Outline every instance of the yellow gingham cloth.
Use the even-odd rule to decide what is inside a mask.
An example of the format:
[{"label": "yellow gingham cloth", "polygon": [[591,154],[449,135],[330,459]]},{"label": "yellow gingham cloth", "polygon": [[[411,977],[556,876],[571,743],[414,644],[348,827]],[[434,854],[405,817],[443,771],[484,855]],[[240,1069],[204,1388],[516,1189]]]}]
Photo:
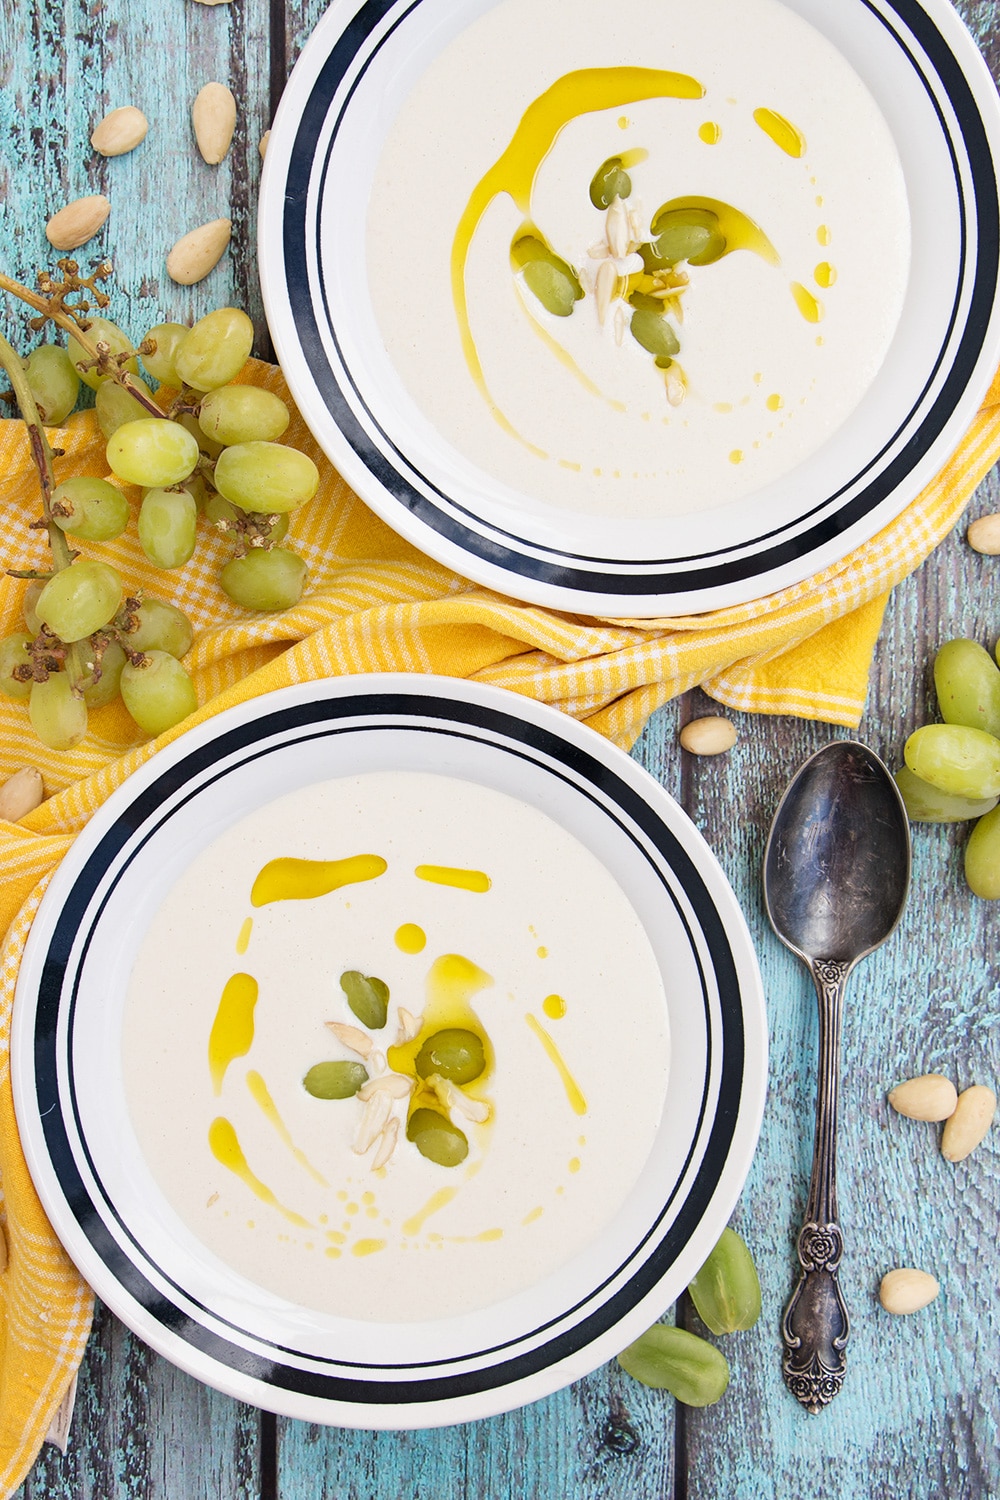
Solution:
[{"label": "yellow gingham cloth", "polygon": [[[117,541],[84,550],[119,566],[129,586],[172,597],[189,614],[199,634],[188,658],[202,707],[189,724],[270,689],[341,674],[393,670],[440,673],[492,683],[556,705],[627,749],[657,705],[697,684],[731,708],[857,725],[862,714],[871,659],[889,589],[919,564],[956,523],[970,494],[1000,455],[1000,381],[998,376],[958,453],[925,492],[871,543],[809,580],[768,598],[702,615],[655,621],[596,621],[522,605],[466,581],[419,553],[365,508],[323,458],[296,414],[284,439],[313,454],[322,472],[319,494],[292,522],[291,541],[311,567],[307,597],[283,615],[252,615],[233,606],[215,582],[228,545],[211,533],[202,538],[194,560],[168,576],[151,567],[140,554],[134,528]],[[23,705],[0,697],[0,782],[24,765],[38,765],[50,798],[18,825],[1,823],[0,931],[4,931],[0,993],[0,1217],[7,1249],[7,1269],[0,1274],[0,1493],[7,1497],[23,1479],[81,1359],[90,1325],[91,1297],[54,1237],[28,1178],[13,1116],[8,1050],[14,986],[27,930],[51,872],[89,816],[124,778],[180,729],[145,744],[119,702],[93,713],[88,739],[68,754],[46,751],[33,737]],[[0,472],[5,505],[0,567],[44,566],[48,555],[43,535],[27,528],[39,512],[38,487],[21,423],[0,421]],[[57,460],[57,478],[76,472],[107,476],[103,443],[92,412],[78,414],[49,436],[66,455]],[[22,582],[0,579],[0,637],[21,627]],[[278,370],[252,363],[242,378],[289,397]]]}]

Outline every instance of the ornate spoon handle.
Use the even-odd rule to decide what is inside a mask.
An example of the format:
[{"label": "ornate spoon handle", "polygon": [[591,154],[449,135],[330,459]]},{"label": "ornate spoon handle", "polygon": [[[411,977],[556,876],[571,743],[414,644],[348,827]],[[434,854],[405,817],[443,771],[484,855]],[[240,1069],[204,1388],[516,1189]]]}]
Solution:
[{"label": "ornate spoon handle", "polygon": [[843,1236],[838,1222],[835,1154],[840,1068],[840,1043],[843,991],[852,963],[816,960],[810,963],[819,1001],[819,1045],[816,1122],[812,1173],[805,1218],[796,1244],[802,1273],[783,1315],[782,1334],[785,1347],[782,1368],[787,1387],[812,1414],[818,1413],[840,1391],[846,1371],[845,1349],[851,1328],[839,1281],[839,1268],[843,1252]]}]

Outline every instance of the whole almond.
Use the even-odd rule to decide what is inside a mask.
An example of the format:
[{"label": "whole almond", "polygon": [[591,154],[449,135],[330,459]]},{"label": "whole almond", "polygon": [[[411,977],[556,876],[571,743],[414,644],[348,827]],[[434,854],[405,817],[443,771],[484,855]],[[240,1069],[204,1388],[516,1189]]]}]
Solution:
[{"label": "whole almond", "polygon": [[925,1074],[911,1079],[897,1086],[888,1093],[888,1102],[895,1111],[909,1118],[924,1121],[939,1121],[947,1119],[955,1110],[958,1097],[954,1084],[941,1074]]},{"label": "whole almond", "polygon": [[679,736],[681,746],[690,753],[700,755],[716,755],[728,751],[735,743],[737,737],[736,726],[728,719],[721,716],[706,716],[688,722],[682,729]]},{"label": "whole almond", "polygon": [[44,798],[44,787],[42,775],[35,767],[24,767],[19,770],[0,787],[0,819],[15,823],[39,806]]},{"label": "whole almond", "polygon": [[110,111],[98,124],[91,137],[91,145],[101,156],[114,157],[128,153],[141,143],[148,131],[148,120],[141,110],[133,106],[123,106]]},{"label": "whole almond", "polygon": [[996,1096],[991,1089],[983,1085],[974,1085],[959,1094],[955,1111],[947,1120],[942,1133],[941,1148],[942,1155],[951,1162],[963,1161],[983,1140],[988,1132],[996,1110]]},{"label": "whole almond", "polygon": [[62,251],[70,251],[83,245],[96,235],[107,219],[111,208],[109,200],[103,194],[93,194],[72,201],[50,218],[46,227],[46,236],[55,249]]},{"label": "whole almond", "polygon": [[260,139],[258,149],[262,160],[265,158],[271,132],[269,128],[264,133]]},{"label": "whole almond", "polygon": [[988,555],[1000,555],[1000,513],[993,513],[978,518],[969,525],[966,535],[969,545],[978,552]]},{"label": "whole almond", "polygon": [[200,281],[211,271],[221,258],[227,247],[231,236],[231,219],[221,218],[204,224],[184,235],[173,247],[167,256],[167,270],[172,279],[180,284],[189,285]]},{"label": "whole almond", "polygon": [[210,82],[201,89],[195,99],[192,108],[192,122],[196,140],[203,159],[210,165],[221,163],[228,151],[234,134],[237,114],[236,100],[231,90],[221,83]]},{"label": "whole almond", "polygon": [[886,1311],[895,1315],[908,1315],[928,1305],[939,1295],[940,1287],[936,1278],[931,1274],[915,1268],[898,1268],[887,1273],[881,1280],[879,1291],[880,1302]]}]

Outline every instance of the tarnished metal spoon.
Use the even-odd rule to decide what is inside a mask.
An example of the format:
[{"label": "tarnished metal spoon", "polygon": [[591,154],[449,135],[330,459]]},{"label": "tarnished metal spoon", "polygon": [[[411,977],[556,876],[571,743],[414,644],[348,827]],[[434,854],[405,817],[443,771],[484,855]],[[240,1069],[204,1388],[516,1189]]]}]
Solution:
[{"label": "tarnished metal spoon", "polygon": [[835,1144],[837,1128],[842,1007],[845,982],[856,963],[882,944],[896,927],[907,901],[911,860],[908,818],[895,782],[882,761],[863,744],[839,740],[824,747],[801,766],[776,809],[764,857],[764,893],[768,916],[778,937],[808,965],[815,983],[820,1007],[816,1120],[813,1165],[805,1218],[797,1242],[801,1275],[783,1316],[783,1375],[790,1390],[811,1413],[818,1413],[840,1390],[845,1374],[850,1323],[838,1276],[844,1246],[837,1205]]}]

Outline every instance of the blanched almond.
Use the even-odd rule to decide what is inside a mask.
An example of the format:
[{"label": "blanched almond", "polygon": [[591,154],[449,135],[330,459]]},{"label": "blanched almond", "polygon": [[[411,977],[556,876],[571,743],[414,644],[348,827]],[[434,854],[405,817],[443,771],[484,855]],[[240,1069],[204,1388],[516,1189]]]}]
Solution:
[{"label": "blanched almond", "polygon": [[913,1268],[898,1268],[886,1274],[881,1281],[879,1291],[880,1302],[886,1311],[895,1315],[906,1315],[925,1307],[937,1297],[941,1288],[936,1278],[929,1273]]},{"label": "blanched almond", "polygon": [[269,129],[265,131],[260,140],[258,149],[262,160],[265,158],[271,131]]},{"label": "blanched almond", "polygon": [[235,97],[229,88],[219,82],[210,82],[201,89],[195,99],[192,108],[192,122],[196,140],[203,159],[210,165],[221,163],[229,150],[236,125],[237,109]]},{"label": "blanched almond", "polygon": [[966,535],[969,545],[977,552],[988,555],[1000,555],[1000,513],[993,513],[978,518],[969,525]]},{"label": "blanched almond", "polygon": [[44,785],[41,773],[35,767],[24,767],[19,770],[0,787],[0,819],[15,823],[39,806],[44,798]]},{"label": "blanched almond", "polygon": [[46,227],[46,236],[55,249],[62,251],[70,251],[83,245],[96,235],[107,219],[111,208],[109,200],[103,194],[93,194],[72,201],[50,218]]},{"label": "blanched almond", "polygon": [[941,1152],[946,1159],[954,1163],[963,1160],[982,1142],[988,1132],[996,1110],[996,1096],[991,1089],[983,1085],[974,1085],[959,1094],[955,1110],[945,1123],[941,1140]]},{"label": "blanched almond", "polygon": [[115,157],[129,152],[141,143],[148,131],[148,120],[141,110],[133,106],[122,106],[107,113],[91,135],[91,145],[100,154],[106,157]]},{"label": "blanched almond", "polygon": [[732,721],[722,716],[706,716],[691,721],[682,728],[679,737],[681,746],[690,753],[700,755],[714,755],[726,752],[734,746],[737,736],[736,728]]},{"label": "blanched almond", "polygon": [[911,1119],[927,1121],[939,1121],[947,1119],[955,1110],[958,1097],[954,1084],[941,1074],[925,1074],[911,1079],[895,1087],[888,1095],[888,1102],[895,1111]]},{"label": "blanched almond", "polygon": [[200,281],[212,270],[222,257],[229,243],[231,235],[231,219],[221,218],[202,225],[183,236],[172,248],[167,258],[167,270],[172,279],[180,284],[189,285]]}]

